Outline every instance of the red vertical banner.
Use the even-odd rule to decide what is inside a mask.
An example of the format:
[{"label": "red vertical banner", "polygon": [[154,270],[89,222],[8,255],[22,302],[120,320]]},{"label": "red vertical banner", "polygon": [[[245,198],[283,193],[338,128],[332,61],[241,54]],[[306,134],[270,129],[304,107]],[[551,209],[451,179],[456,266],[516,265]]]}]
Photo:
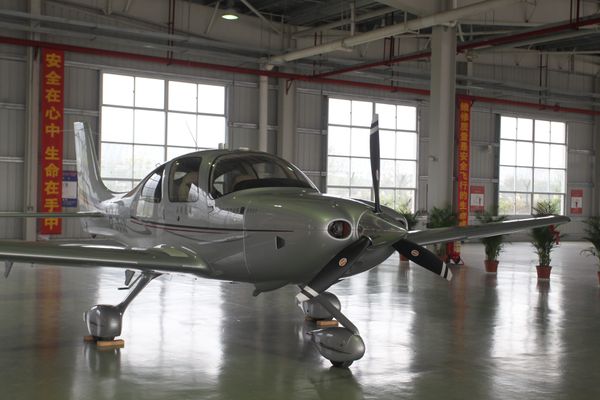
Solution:
[{"label": "red vertical banner", "polygon": [[468,225],[469,209],[469,181],[470,159],[470,125],[471,107],[472,103],[470,100],[460,99],[459,104],[458,129],[458,175],[457,179],[458,185],[458,216],[459,226],[463,226]]},{"label": "red vertical banner", "polygon": [[[64,53],[61,51],[42,49],[41,86],[41,181],[41,200],[40,204],[42,212],[62,212],[62,173],[63,151],[64,103]],[[60,218],[40,218],[40,234],[60,234],[62,230]]]}]

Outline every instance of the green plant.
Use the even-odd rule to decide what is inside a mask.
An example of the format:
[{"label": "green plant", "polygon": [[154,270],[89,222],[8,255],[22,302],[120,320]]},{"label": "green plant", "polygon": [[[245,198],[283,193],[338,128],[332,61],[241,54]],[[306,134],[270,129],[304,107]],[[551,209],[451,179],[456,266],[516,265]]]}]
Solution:
[{"label": "green plant", "polygon": [[[434,206],[428,214],[428,219],[427,228],[436,228],[451,227],[457,225],[458,221],[457,215],[455,211],[454,212],[452,208],[449,204],[444,207],[440,208]],[[437,256],[444,260],[448,259],[447,258],[446,246],[445,242],[440,244],[434,244],[434,251]]]},{"label": "green plant", "polygon": [[450,205],[445,205],[447,206],[440,208],[434,206],[428,215],[428,219],[427,228],[432,228],[451,227],[456,225],[458,221],[456,212],[452,208]]},{"label": "green plant", "polygon": [[[530,235],[533,246],[538,257],[540,266],[550,266],[551,260],[551,251],[558,243],[559,231],[552,225],[543,227],[533,228]],[[558,210],[556,203],[549,201],[541,201],[533,208],[534,212],[533,215],[537,217],[557,214]]]},{"label": "green plant", "polygon": [[413,213],[411,209],[409,208],[408,203],[399,206],[398,209],[399,214],[401,214],[405,219],[407,223],[407,230],[413,230],[418,222],[417,215],[418,217],[418,213]]},{"label": "green plant", "polygon": [[[482,238],[481,241],[484,245],[485,248],[486,260],[492,261],[496,261],[504,246],[504,235],[498,235]],[[477,220],[484,224],[491,223],[500,222],[506,220],[507,216],[496,216],[489,212],[484,212],[476,215]]]},{"label": "green plant", "polygon": [[598,263],[598,268],[600,271],[600,217],[596,216],[588,219],[583,222],[587,225],[584,230],[586,234],[584,237],[584,239],[590,242],[593,246],[589,248],[582,251],[581,253],[593,256],[597,257]]}]

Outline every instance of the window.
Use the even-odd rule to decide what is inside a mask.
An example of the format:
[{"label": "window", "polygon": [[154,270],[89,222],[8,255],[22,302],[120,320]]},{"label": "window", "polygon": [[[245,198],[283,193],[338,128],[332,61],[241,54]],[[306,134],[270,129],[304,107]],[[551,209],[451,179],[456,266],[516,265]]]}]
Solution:
[{"label": "window", "polygon": [[403,208],[415,211],[415,196],[417,181],[417,124],[416,107],[412,106],[387,104],[329,98],[328,132],[328,154],[327,193],[347,197],[373,200],[372,181],[369,154],[369,140],[370,128],[373,112],[379,115],[381,167],[380,194],[381,204],[397,209]]},{"label": "window", "polygon": [[219,86],[115,74],[102,73],[101,138],[101,175],[108,187],[116,191],[129,191],[133,185],[158,165],[169,159],[201,149],[217,148],[220,143],[225,143],[226,130],[225,113],[225,86]]},{"label": "window", "polygon": [[304,174],[283,160],[267,155],[244,154],[223,155],[215,160],[211,174],[211,194],[215,198],[237,191],[254,188],[271,187],[292,187],[316,189]]},{"label": "window", "polygon": [[161,167],[155,171],[151,173],[144,183],[141,192],[140,198],[148,202],[155,203],[160,203],[162,198],[162,175],[165,167]]},{"label": "window", "polygon": [[500,155],[499,178],[499,213],[510,215],[528,215],[532,213],[532,209],[539,201],[546,200],[553,201],[563,214],[566,189],[566,125],[562,122],[500,116]]},{"label": "window", "polygon": [[141,218],[155,218],[158,210],[158,205],[162,199],[162,179],[164,170],[164,166],[161,166],[152,172],[145,178],[141,184],[140,194],[135,207],[135,216]]},{"label": "window", "polygon": [[172,164],[171,168],[169,184],[169,200],[172,202],[196,202],[199,198],[199,170],[201,162],[201,158],[195,157],[188,157],[179,159]]}]

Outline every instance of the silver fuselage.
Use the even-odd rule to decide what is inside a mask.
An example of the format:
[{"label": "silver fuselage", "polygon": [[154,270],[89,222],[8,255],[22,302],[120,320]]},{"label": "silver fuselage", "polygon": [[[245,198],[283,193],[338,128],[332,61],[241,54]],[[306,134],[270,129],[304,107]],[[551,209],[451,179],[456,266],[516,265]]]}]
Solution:
[{"label": "silver fuselage", "polygon": [[[199,173],[199,197],[197,201],[185,203],[170,202],[168,196],[163,196],[160,202],[147,203],[140,194],[140,186],[126,194],[118,195],[101,203],[102,211],[107,214],[107,218],[86,220],[84,226],[89,233],[112,238],[128,246],[144,248],[163,246],[183,247],[201,255],[211,269],[210,277],[223,280],[251,282],[263,290],[270,290],[291,283],[297,284],[307,282],[319,272],[330,259],[361,236],[367,236],[373,241],[365,255],[353,265],[348,276],[363,272],[379,264],[393,253],[391,244],[406,233],[390,210],[384,215],[375,215],[369,205],[358,201],[321,194],[316,188],[286,187],[251,188],[230,193],[215,199],[209,192],[209,179],[214,159],[230,151],[210,151],[196,153],[204,158]],[[335,220],[346,220],[352,227],[351,235],[344,239],[336,239],[328,233],[328,225]],[[175,160],[165,163],[164,176],[168,176]],[[162,189],[166,194],[169,183],[165,181]]]}]

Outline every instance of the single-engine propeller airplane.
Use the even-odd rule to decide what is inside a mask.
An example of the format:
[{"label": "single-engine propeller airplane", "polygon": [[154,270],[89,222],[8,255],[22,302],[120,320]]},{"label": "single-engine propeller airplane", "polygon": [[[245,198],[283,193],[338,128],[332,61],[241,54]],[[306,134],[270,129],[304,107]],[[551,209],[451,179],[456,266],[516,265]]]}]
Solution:
[{"label": "single-engine propeller airplane", "polygon": [[291,284],[299,286],[297,301],[306,316],[316,319],[336,319],[342,326],[310,331],[311,338],[321,355],[337,366],[347,367],[364,355],[365,346],[357,328],[341,311],[340,302],[328,289],[342,279],[367,271],[383,262],[395,251],[445,279],[451,280],[451,270],[423,245],[510,233],[529,228],[569,222],[569,217],[549,216],[482,225],[414,231],[408,231],[403,216],[379,203],[379,128],[375,117],[371,132],[371,162],[375,202],[353,200],[322,194],[298,168],[278,157],[263,152],[218,150],[194,152],[168,161],[151,172],[132,190],[126,193],[113,193],[103,184],[91,134],[81,122],[74,123],[78,177],[78,198],[81,211],[76,213],[0,213],[5,217],[80,217],[85,231],[94,237],[107,237],[122,245],[112,246],[90,243],[65,243],[13,241],[0,241],[0,260],[5,260],[7,278],[14,262],[41,263],[65,266],[98,266],[124,268],[128,296],[118,305],[95,305],[83,315],[89,332],[96,339],[111,340],[121,334],[123,314],[130,303],[151,281],[162,274],[181,273],[214,279],[253,283],[256,295]]}]

